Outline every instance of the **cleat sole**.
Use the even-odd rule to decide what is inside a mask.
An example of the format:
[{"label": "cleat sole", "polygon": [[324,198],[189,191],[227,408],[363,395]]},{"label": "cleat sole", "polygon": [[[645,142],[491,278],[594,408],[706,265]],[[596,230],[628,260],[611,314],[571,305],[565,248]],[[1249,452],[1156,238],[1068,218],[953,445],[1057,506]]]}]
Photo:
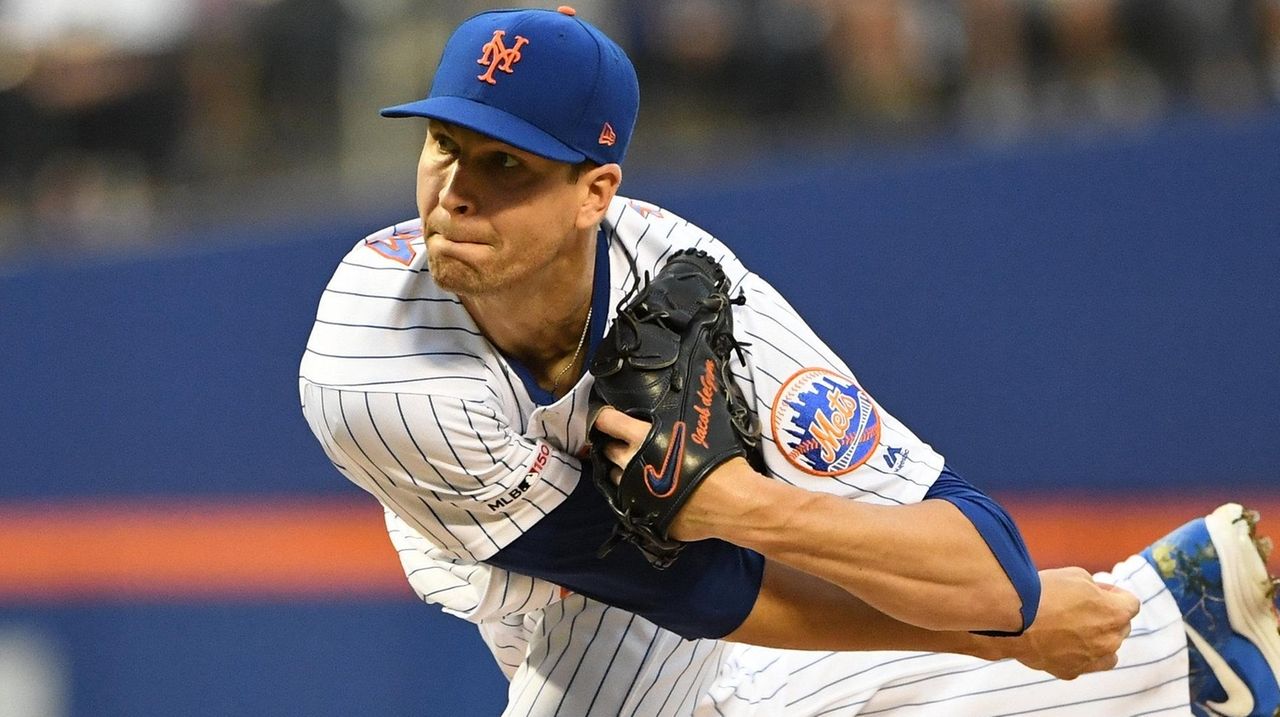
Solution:
[{"label": "cleat sole", "polygon": [[1205,523],[1221,564],[1224,594],[1228,615],[1232,629],[1257,647],[1271,669],[1276,681],[1280,684],[1280,623],[1274,603],[1275,579],[1270,576],[1265,561],[1263,549],[1256,535],[1256,527],[1259,517],[1256,512],[1244,510],[1239,504],[1225,504],[1205,518]]}]

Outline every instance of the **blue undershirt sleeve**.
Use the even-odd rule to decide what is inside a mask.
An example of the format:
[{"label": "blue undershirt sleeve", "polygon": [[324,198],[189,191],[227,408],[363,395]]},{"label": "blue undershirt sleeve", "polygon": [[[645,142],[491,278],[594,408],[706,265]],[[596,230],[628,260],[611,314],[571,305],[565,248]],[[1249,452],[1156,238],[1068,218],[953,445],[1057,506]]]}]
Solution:
[{"label": "blue undershirt sleeve", "polygon": [[524,534],[485,561],[504,569],[546,580],[583,595],[629,611],[689,639],[723,637],[738,627],[751,612],[760,588],[765,558],[756,552],[714,539],[689,543],[671,566],[664,570],[654,569],[636,547],[622,542],[603,558],[596,557],[597,548],[610,536],[616,519],[593,483],[588,468],[572,494]]},{"label": "blue undershirt sleeve", "polygon": [[994,555],[1021,599],[1022,629],[1017,632],[979,632],[984,635],[1017,635],[1026,630],[1034,621],[1039,605],[1041,586],[1037,569],[1031,559],[1018,529],[1009,514],[992,499],[961,478],[948,467],[944,467],[942,473],[926,493],[925,499],[942,499],[953,504],[971,521]]}]

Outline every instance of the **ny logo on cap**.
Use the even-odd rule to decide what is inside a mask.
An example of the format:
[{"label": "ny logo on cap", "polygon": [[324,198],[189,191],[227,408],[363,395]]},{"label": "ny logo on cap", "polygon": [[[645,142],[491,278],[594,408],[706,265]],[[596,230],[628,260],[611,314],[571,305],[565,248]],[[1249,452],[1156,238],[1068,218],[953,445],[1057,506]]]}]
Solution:
[{"label": "ny logo on cap", "polygon": [[482,55],[476,63],[489,67],[486,72],[476,77],[480,80],[495,85],[494,71],[499,69],[508,74],[513,73],[512,66],[521,59],[520,48],[529,42],[525,37],[516,35],[514,47],[507,48],[503,41],[505,30],[495,30],[491,40],[482,47]]}]

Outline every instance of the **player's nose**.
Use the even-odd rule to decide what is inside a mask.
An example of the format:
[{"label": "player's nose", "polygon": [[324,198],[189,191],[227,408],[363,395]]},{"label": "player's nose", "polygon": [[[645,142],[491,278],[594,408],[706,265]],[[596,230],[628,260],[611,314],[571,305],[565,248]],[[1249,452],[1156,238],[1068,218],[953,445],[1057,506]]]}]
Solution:
[{"label": "player's nose", "polygon": [[446,169],[440,189],[439,196],[439,205],[452,215],[465,215],[474,212],[474,200],[467,191],[466,172],[460,168],[460,163],[454,162]]}]

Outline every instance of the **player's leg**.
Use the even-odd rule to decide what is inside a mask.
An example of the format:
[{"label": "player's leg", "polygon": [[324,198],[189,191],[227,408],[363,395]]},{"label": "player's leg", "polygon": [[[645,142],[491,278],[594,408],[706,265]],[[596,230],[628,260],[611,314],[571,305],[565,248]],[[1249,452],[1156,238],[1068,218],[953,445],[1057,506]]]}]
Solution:
[{"label": "player's leg", "polygon": [[751,648],[734,650],[729,657],[740,672],[719,681],[710,696],[715,704],[706,714],[743,715],[831,716],[860,715],[928,716],[1046,714],[1079,716],[1156,714],[1187,715],[1186,644],[1176,603],[1152,567],[1137,555],[1099,577],[1134,592],[1144,604],[1111,672],[1088,674],[1068,683],[1010,660],[991,662],[961,655],[909,652],[834,653],[774,651],[773,655]]},{"label": "player's leg", "polygon": [[[1264,542],[1254,537],[1254,519],[1236,505],[1227,505],[1206,518],[1194,520],[1098,578],[1132,591],[1144,603],[1114,669],[1065,682],[1012,661],[986,662],[962,656],[921,653],[771,653],[749,648],[734,651],[729,657],[737,672],[721,677],[711,694],[713,714],[859,715],[1120,715],[1191,714],[1188,700],[1218,707],[1215,713],[1195,705],[1196,715],[1273,716],[1280,700],[1280,621],[1276,616],[1275,591],[1264,565]],[[1192,676],[1188,686],[1188,655]]]},{"label": "player's leg", "polygon": [[504,717],[549,717],[553,715],[573,715],[577,717],[686,717],[692,713],[699,696],[707,690],[715,676],[725,645],[717,641],[684,639],[637,616],[578,595],[573,595],[531,616],[527,624],[529,641],[526,655],[512,677]]},{"label": "player's leg", "polygon": [[1113,583],[1137,595],[1143,607],[1133,622],[1131,632],[1118,653],[1118,665],[1110,671],[1087,674],[1068,682],[1010,660],[991,662],[972,660],[944,660],[927,672],[907,659],[881,671],[890,677],[861,705],[857,714],[932,715],[1045,715],[1082,717],[1138,715],[1187,715],[1187,645],[1181,629],[1182,616],[1168,589],[1148,562],[1135,555],[1106,573],[1094,576],[1100,581]]}]

